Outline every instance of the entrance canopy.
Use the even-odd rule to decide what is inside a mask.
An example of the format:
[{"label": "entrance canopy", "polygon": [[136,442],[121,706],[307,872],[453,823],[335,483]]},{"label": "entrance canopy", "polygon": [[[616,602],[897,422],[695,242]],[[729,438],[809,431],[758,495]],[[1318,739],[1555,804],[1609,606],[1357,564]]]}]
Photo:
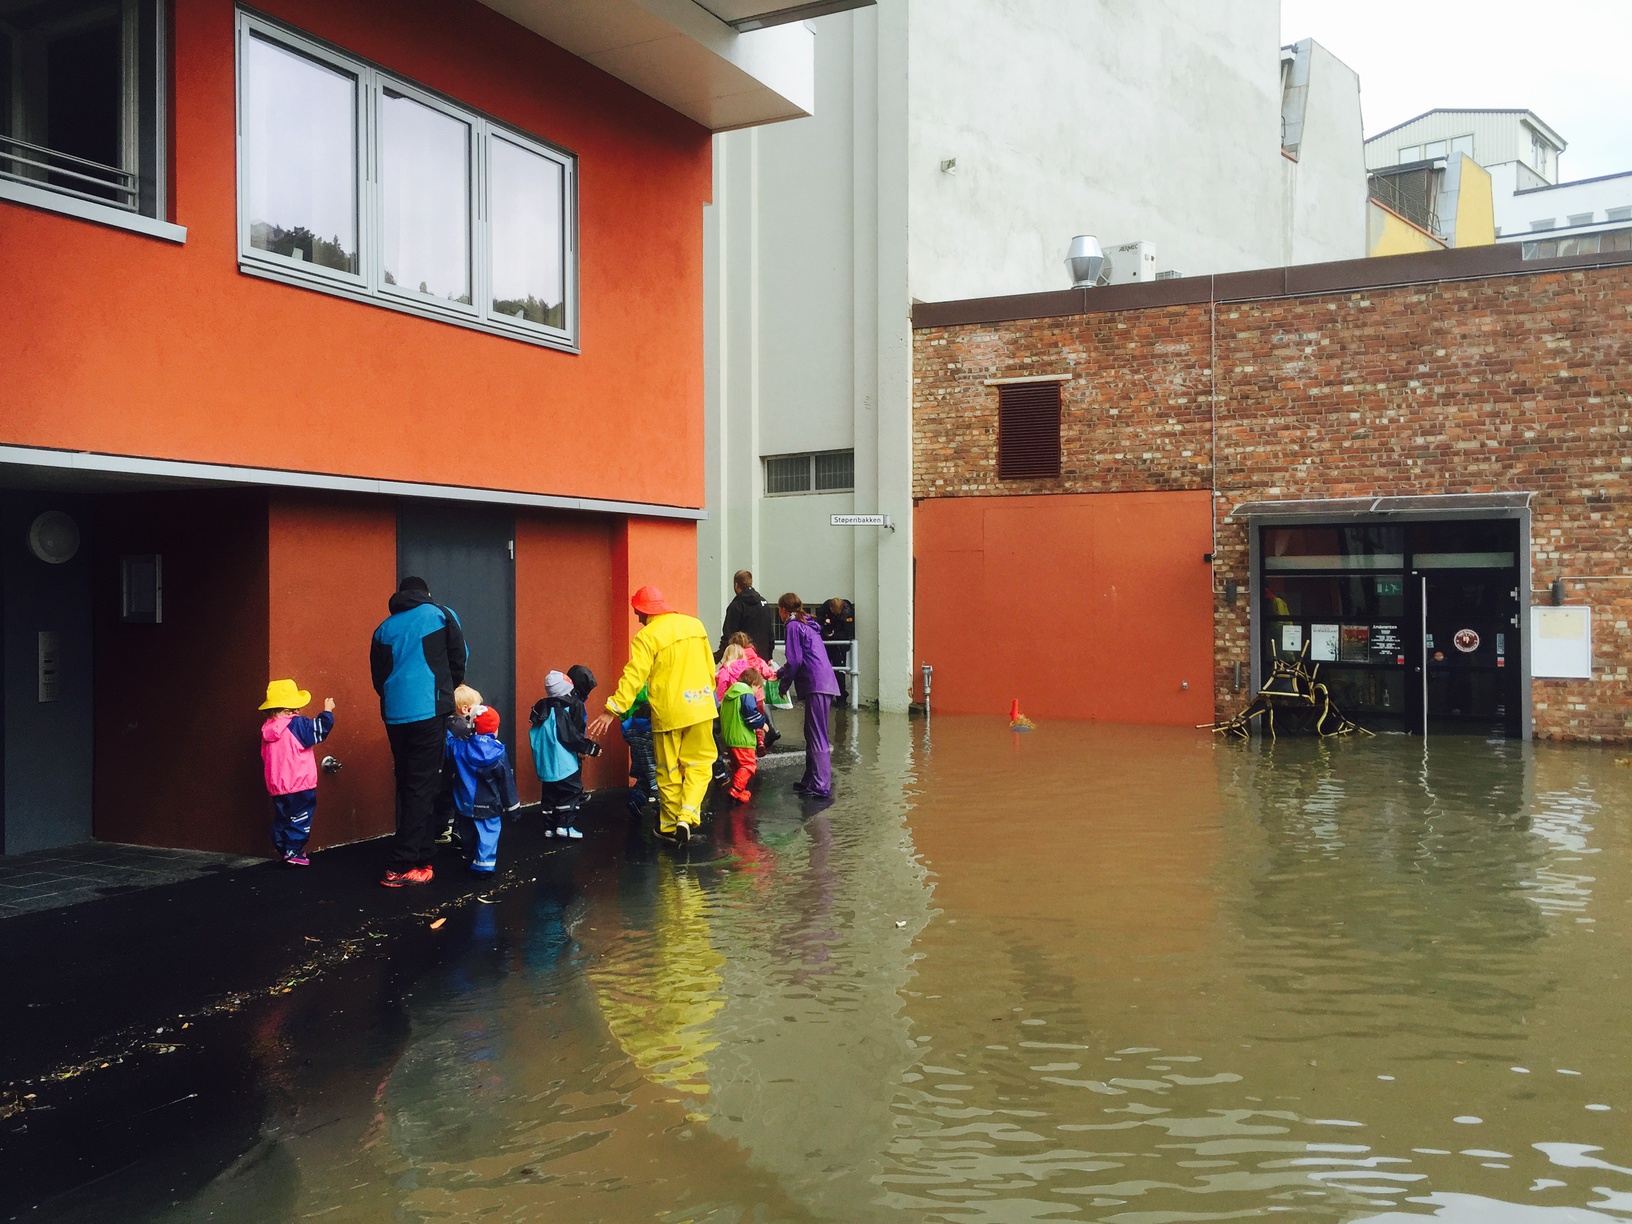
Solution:
[{"label": "entrance canopy", "polygon": [[1450,516],[1502,517],[1527,509],[1534,494],[1530,492],[1504,492],[1436,495],[1272,500],[1244,502],[1233,509],[1232,516],[1257,521],[1339,521],[1347,519],[1400,516],[1417,519]]}]

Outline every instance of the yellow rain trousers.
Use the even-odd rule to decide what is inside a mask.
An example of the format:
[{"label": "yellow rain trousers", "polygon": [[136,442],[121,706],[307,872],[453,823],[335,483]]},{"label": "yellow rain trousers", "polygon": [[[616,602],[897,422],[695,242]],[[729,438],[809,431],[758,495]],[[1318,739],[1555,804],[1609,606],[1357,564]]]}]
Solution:
[{"label": "yellow rain trousers", "polygon": [[672,833],[678,824],[683,823],[694,829],[701,823],[701,808],[711,780],[713,764],[717,754],[711,723],[698,723],[678,729],[652,732],[659,801],[659,829],[665,833]]},{"label": "yellow rain trousers", "polygon": [[697,828],[717,753],[712,728],[718,710],[714,695],[714,667],[707,631],[698,619],[677,612],[653,615],[631,642],[631,656],[616,689],[605,705],[608,712],[620,717],[632,706],[640,687],[647,687],[656,760],[660,832],[671,834],[679,823]]}]

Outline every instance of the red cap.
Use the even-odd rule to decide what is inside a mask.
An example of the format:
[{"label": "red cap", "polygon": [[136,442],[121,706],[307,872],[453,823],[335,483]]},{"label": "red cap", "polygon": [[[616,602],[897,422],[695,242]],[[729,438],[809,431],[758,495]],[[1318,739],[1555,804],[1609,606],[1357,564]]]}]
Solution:
[{"label": "red cap", "polygon": [[649,616],[673,612],[675,610],[667,604],[661,591],[657,587],[646,585],[637,590],[631,598],[631,606],[635,612]]},{"label": "red cap", "polygon": [[475,731],[480,734],[496,734],[500,724],[500,716],[497,710],[484,706],[474,717],[473,723]]}]

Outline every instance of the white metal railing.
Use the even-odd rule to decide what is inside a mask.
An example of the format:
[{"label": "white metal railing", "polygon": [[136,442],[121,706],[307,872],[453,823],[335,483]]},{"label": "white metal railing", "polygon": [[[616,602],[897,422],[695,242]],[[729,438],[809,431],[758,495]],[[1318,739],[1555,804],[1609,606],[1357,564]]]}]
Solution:
[{"label": "white metal railing", "polygon": [[135,211],[139,208],[140,189],[138,176],[135,172],[67,154],[0,133],[0,178],[50,189],[73,197]]},{"label": "white metal railing", "polygon": [[[834,671],[847,677],[848,700],[847,705],[852,710],[859,710],[859,654],[856,640],[824,640],[822,644],[824,648],[830,646],[842,646],[846,648],[845,660],[842,665],[833,664]],[[778,639],[773,648],[773,657],[771,661],[778,669],[779,675],[785,666],[785,654],[784,643]],[[776,657],[779,652],[782,656],[781,662]]]}]

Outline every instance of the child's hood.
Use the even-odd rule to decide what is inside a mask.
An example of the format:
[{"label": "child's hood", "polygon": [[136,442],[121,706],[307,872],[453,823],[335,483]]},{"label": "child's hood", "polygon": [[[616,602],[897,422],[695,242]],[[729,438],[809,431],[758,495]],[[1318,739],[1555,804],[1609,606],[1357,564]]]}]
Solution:
[{"label": "child's hood", "polygon": [[575,695],[581,700],[587,701],[590,694],[597,686],[597,680],[593,672],[588,668],[582,665],[572,665],[565,674],[572,683]]},{"label": "child's hood", "polygon": [[264,743],[272,743],[281,738],[290,721],[294,718],[294,713],[284,712],[273,718],[265,720],[262,727],[262,738]]}]

